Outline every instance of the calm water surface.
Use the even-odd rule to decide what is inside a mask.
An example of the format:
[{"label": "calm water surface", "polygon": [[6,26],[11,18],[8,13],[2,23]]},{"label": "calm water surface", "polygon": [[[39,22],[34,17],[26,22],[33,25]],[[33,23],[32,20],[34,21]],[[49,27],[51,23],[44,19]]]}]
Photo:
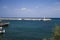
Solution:
[{"label": "calm water surface", "polygon": [[42,40],[44,38],[48,38],[52,37],[53,34],[52,34],[54,26],[56,25],[54,24],[60,25],[60,18],[56,18],[58,19],[53,19],[50,21],[28,21],[24,20],[26,21],[22,20],[18,21],[20,20],[5,20],[2,22],[10,22],[9,26],[4,28],[6,31],[6,33],[4,34],[0,34],[0,40]]}]

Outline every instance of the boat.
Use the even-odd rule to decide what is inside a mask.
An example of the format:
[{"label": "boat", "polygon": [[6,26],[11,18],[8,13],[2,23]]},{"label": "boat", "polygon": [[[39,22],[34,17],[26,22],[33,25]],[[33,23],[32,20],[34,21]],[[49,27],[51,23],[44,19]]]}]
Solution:
[{"label": "boat", "polygon": [[0,21],[0,27],[8,26],[9,22],[5,23],[4,21],[3,23],[1,19]]},{"label": "boat", "polygon": [[22,18],[17,19],[20,20],[22,20]]},{"label": "boat", "polygon": [[44,17],[42,20],[45,21],[49,21],[53,19],[47,18]]},{"label": "boat", "polygon": [[0,27],[0,34],[1,34],[5,33],[5,29],[4,31],[3,27]]},{"label": "boat", "polygon": [[8,26],[9,22],[7,23],[0,23],[0,27],[3,26],[1,27],[5,26]]}]

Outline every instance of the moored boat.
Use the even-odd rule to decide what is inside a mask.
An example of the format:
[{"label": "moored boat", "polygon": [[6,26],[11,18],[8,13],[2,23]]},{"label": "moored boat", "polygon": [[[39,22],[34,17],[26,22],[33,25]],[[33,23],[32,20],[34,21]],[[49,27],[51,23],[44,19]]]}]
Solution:
[{"label": "moored boat", "polygon": [[5,26],[8,26],[9,23],[0,23],[0,27],[3,26],[1,27]]},{"label": "moored boat", "polygon": [[42,20],[45,21],[51,21],[53,19],[47,18],[44,17]]},{"label": "moored boat", "polygon": [[0,32],[1,34],[5,33],[5,29],[4,31],[3,27],[0,27]]}]

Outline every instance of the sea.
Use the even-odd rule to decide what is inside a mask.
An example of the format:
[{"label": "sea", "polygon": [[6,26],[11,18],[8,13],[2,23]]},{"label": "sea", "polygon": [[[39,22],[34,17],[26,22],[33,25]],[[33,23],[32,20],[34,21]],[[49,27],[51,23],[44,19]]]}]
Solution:
[{"label": "sea", "polygon": [[53,30],[56,25],[60,26],[60,18],[50,18],[53,20],[48,21],[44,21],[34,20],[36,21],[30,20],[2,20],[2,22],[9,22],[9,25],[5,27],[4,26],[5,32],[4,34],[0,34],[0,40],[43,40],[45,37],[47,39],[53,37],[53,34],[54,30]]}]

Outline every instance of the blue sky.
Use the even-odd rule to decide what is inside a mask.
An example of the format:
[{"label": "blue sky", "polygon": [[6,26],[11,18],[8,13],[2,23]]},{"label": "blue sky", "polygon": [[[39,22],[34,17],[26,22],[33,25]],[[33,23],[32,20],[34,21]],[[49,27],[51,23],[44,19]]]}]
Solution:
[{"label": "blue sky", "polygon": [[60,18],[60,0],[0,0],[0,17],[45,17],[43,16],[47,17],[51,17],[52,19],[52,17],[56,18]]}]

